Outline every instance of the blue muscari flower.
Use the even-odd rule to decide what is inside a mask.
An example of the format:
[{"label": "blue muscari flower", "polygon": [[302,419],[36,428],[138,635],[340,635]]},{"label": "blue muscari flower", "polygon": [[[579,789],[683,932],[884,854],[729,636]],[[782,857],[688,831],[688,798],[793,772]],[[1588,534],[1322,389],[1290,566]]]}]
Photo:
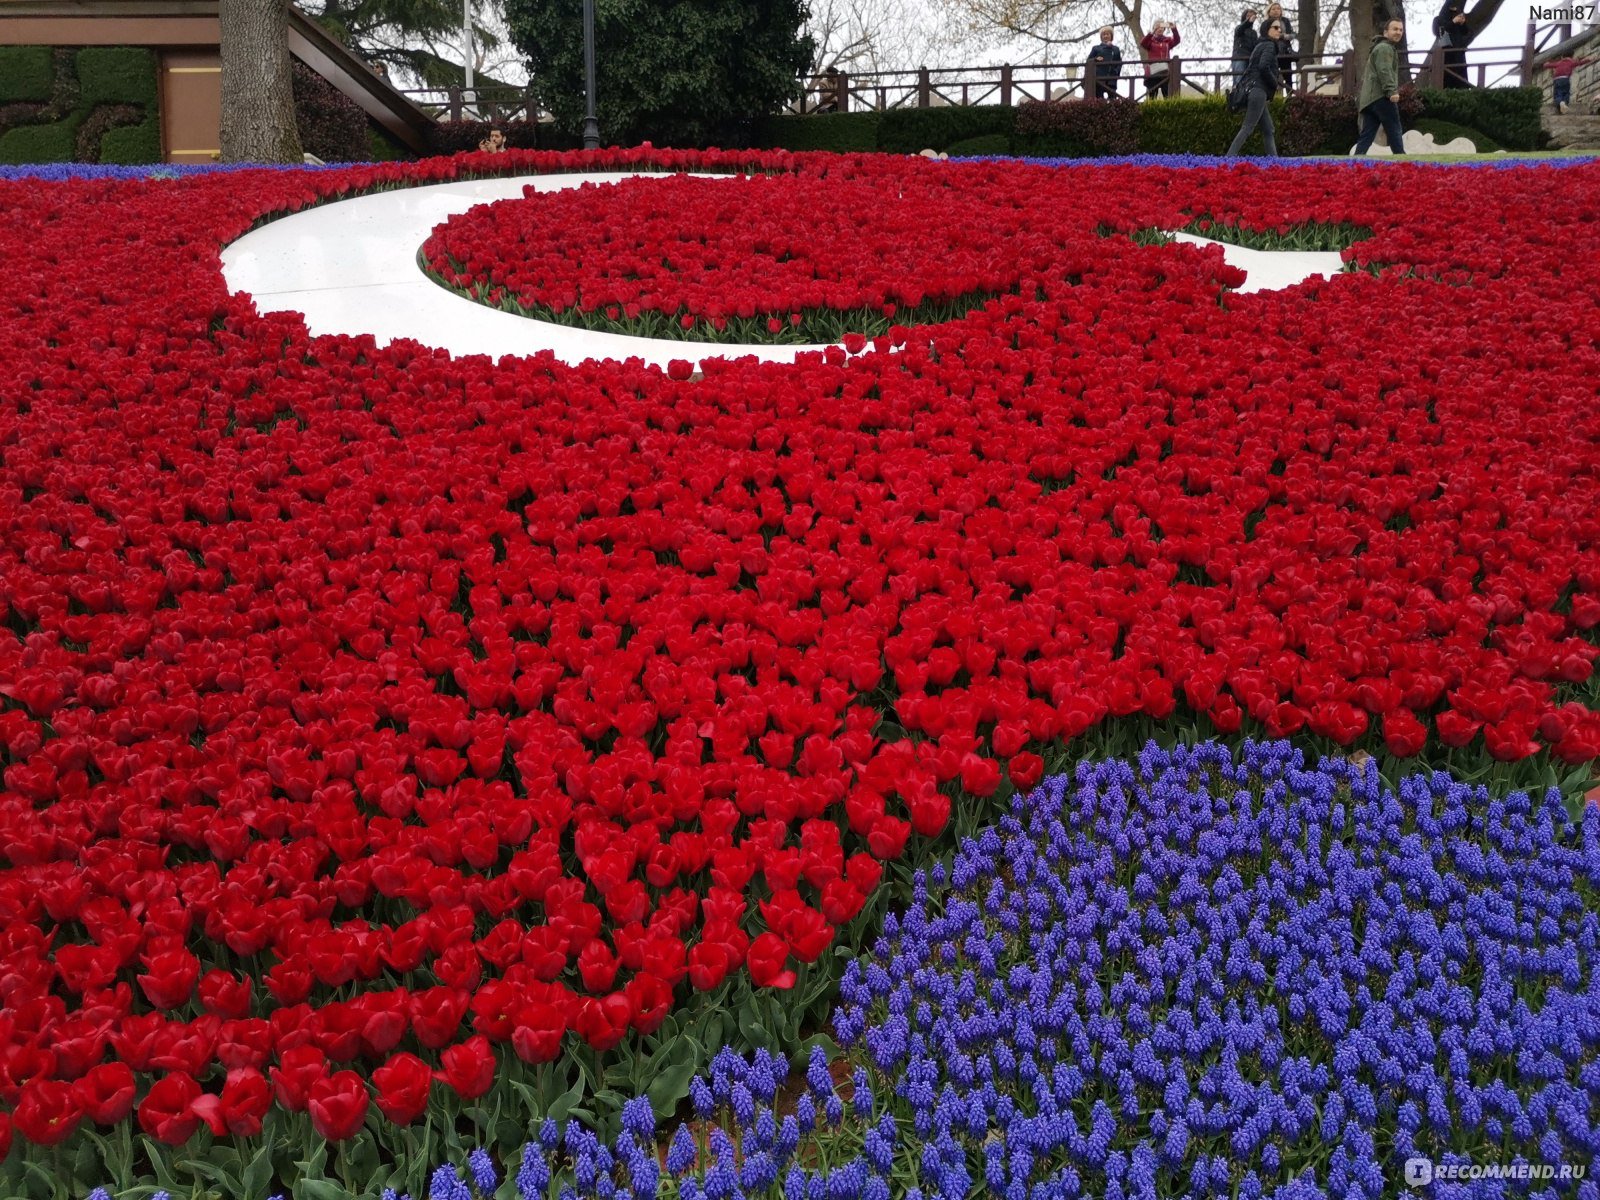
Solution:
[{"label": "blue muscari flower", "polygon": [[516,1177],[519,1200],[544,1200],[550,1181],[550,1170],[544,1155],[532,1142],[523,1147],[520,1169]]},{"label": "blue muscari flower", "polygon": [[669,1172],[675,1176],[686,1175],[694,1166],[698,1157],[698,1149],[688,1125],[684,1123],[679,1125],[671,1141],[666,1158],[666,1165]]},{"label": "blue muscari flower", "polygon": [[444,1164],[435,1169],[430,1179],[429,1200],[470,1200],[470,1192],[455,1167]]},{"label": "blue muscari flower", "polygon": [[469,1154],[468,1163],[474,1186],[482,1198],[492,1196],[499,1185],[498,1173],[487,1151],[478,1147]]},{"label": "blue muscari flower", "polygon": [[696,1076],[690,1083],[690,1098],[697,1116],[703,1119],[709,1118],[716,1105],[716,1101],[711,1088],[702,1077]]},{"label": "blue muscari flower", "polygon": [[540,1146],[546,1151],[552,1151],[559,1145],[561,1136],[558,1124],[553,1119],[545,1118],[541,1124],[538,1139]]}]

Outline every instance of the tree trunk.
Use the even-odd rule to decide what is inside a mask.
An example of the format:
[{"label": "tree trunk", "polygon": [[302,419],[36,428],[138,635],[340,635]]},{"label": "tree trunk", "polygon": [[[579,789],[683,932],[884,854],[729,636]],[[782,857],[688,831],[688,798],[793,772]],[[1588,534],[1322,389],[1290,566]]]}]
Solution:
[{"label": "tree trunk", "polygon": [[[1364,74],[1373,38],[1381,33],[1390,19],[1406,20],[1404,0],[1353,0],[1350,15],[1352,46],[1360,74]],[[1408,58],[1408,46],[1412,31],[1408,28],[1398,47],[1400,82],[1404,84],[1412,81]],[[1432,41],[1430,33],[1428,44]]]},{"label": "tree trunk", "polygon": [[1322,48],[1319,44],[1320,21],[1319,0],[1299,0],[1296,15],[1297,53],[1307,60],[1320,54]]},{"label": "tree trunk", "polygon": [[219,0],[221,43],[221,158],[231,162],[300,163],[304,158],[296,127],[287,36],[288,0]]}]

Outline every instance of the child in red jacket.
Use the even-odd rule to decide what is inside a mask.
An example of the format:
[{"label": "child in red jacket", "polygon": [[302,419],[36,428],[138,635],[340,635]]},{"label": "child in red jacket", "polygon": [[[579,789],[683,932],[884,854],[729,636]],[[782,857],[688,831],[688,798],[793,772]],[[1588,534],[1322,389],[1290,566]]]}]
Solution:
[{"label": "child in red jacket", "polygon": [[1569,55],[1545,62],[1545,68],[1550,71],[1553,81],[1553,99],[1557,112],[1562,114],[1566,113],[1571,97],[1571,77],[1578,67],[1598,61],[1592,57],[1578,58]]}]

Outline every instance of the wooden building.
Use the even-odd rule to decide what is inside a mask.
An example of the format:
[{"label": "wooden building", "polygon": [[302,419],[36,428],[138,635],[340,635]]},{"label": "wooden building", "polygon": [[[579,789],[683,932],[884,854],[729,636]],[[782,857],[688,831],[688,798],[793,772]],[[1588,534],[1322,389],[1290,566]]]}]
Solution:
[{"label": "wooden building", "polygon": [[[137,47],[155,54],[162,158],[169,162],[207,162],[219,154],[221,99],[221,58],[217,0],[5,0],[0,3],[0,47]],[[432,119],[296,8],[290,8],[290,53],[363,109],[391,138],[414,152],[423,151]]]}]

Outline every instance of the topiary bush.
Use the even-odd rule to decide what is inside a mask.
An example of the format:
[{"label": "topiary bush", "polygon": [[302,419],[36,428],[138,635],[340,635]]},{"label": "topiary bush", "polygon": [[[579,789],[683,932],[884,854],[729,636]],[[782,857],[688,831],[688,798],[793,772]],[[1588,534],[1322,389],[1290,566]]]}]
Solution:
[{"label": "topiary bush", "polygon": [[0,164],[14,164],[75,161],[76,122],[69,121],[45,125],[23,126],[11,129],[0,136]]},{"label": "topiary bush", "polygon": [[1539,148],[1546,140],[1539,117],[1544,94],[1537,88],[1470,88],[1443,90],[1422,89],[1417,92],[1424,115],[1482,132],[1507,149],[1530,150]]},{"label": "topiary bush", "polygon": [[141,123],[109,129],[100,140],[98,161],[105,164],[119,164],[126,165],[156,163],[162,160],[161,134],[158,118],[152,113]]},{"label": "topiary bush", "polygon": [[1074,100],[1030,101],[1018,107],[1016,115],[1014,147],[1018,154],[1038,156],[1084,156],[1133,154],[1139,151],[1140,104],[1127,100]]},{"label": "topiary bush", "polygon": [[998,135],[1010,139],[1015,127],[1018,109],[1009,106],[983,105],[985,106],[899,109],[884,112],[878,124],[877,149],[893,153],[917,153],[924,149],[947,151],[955,143],[978,137]]},{"label": "topiary bush", "polygon": [[0,102],[13,101],[46,102],[51,98],[54,73],[51,48],[42,46],[0,46]]},{"label": "topiary bush", "polygon": [[80,104],[87,109],[102,104],[133,104],[154,106],[157,100],[156,67],[155,55],[151,51],[136,47],[87,47],[77,51],[76,70],[80,85]]}]

